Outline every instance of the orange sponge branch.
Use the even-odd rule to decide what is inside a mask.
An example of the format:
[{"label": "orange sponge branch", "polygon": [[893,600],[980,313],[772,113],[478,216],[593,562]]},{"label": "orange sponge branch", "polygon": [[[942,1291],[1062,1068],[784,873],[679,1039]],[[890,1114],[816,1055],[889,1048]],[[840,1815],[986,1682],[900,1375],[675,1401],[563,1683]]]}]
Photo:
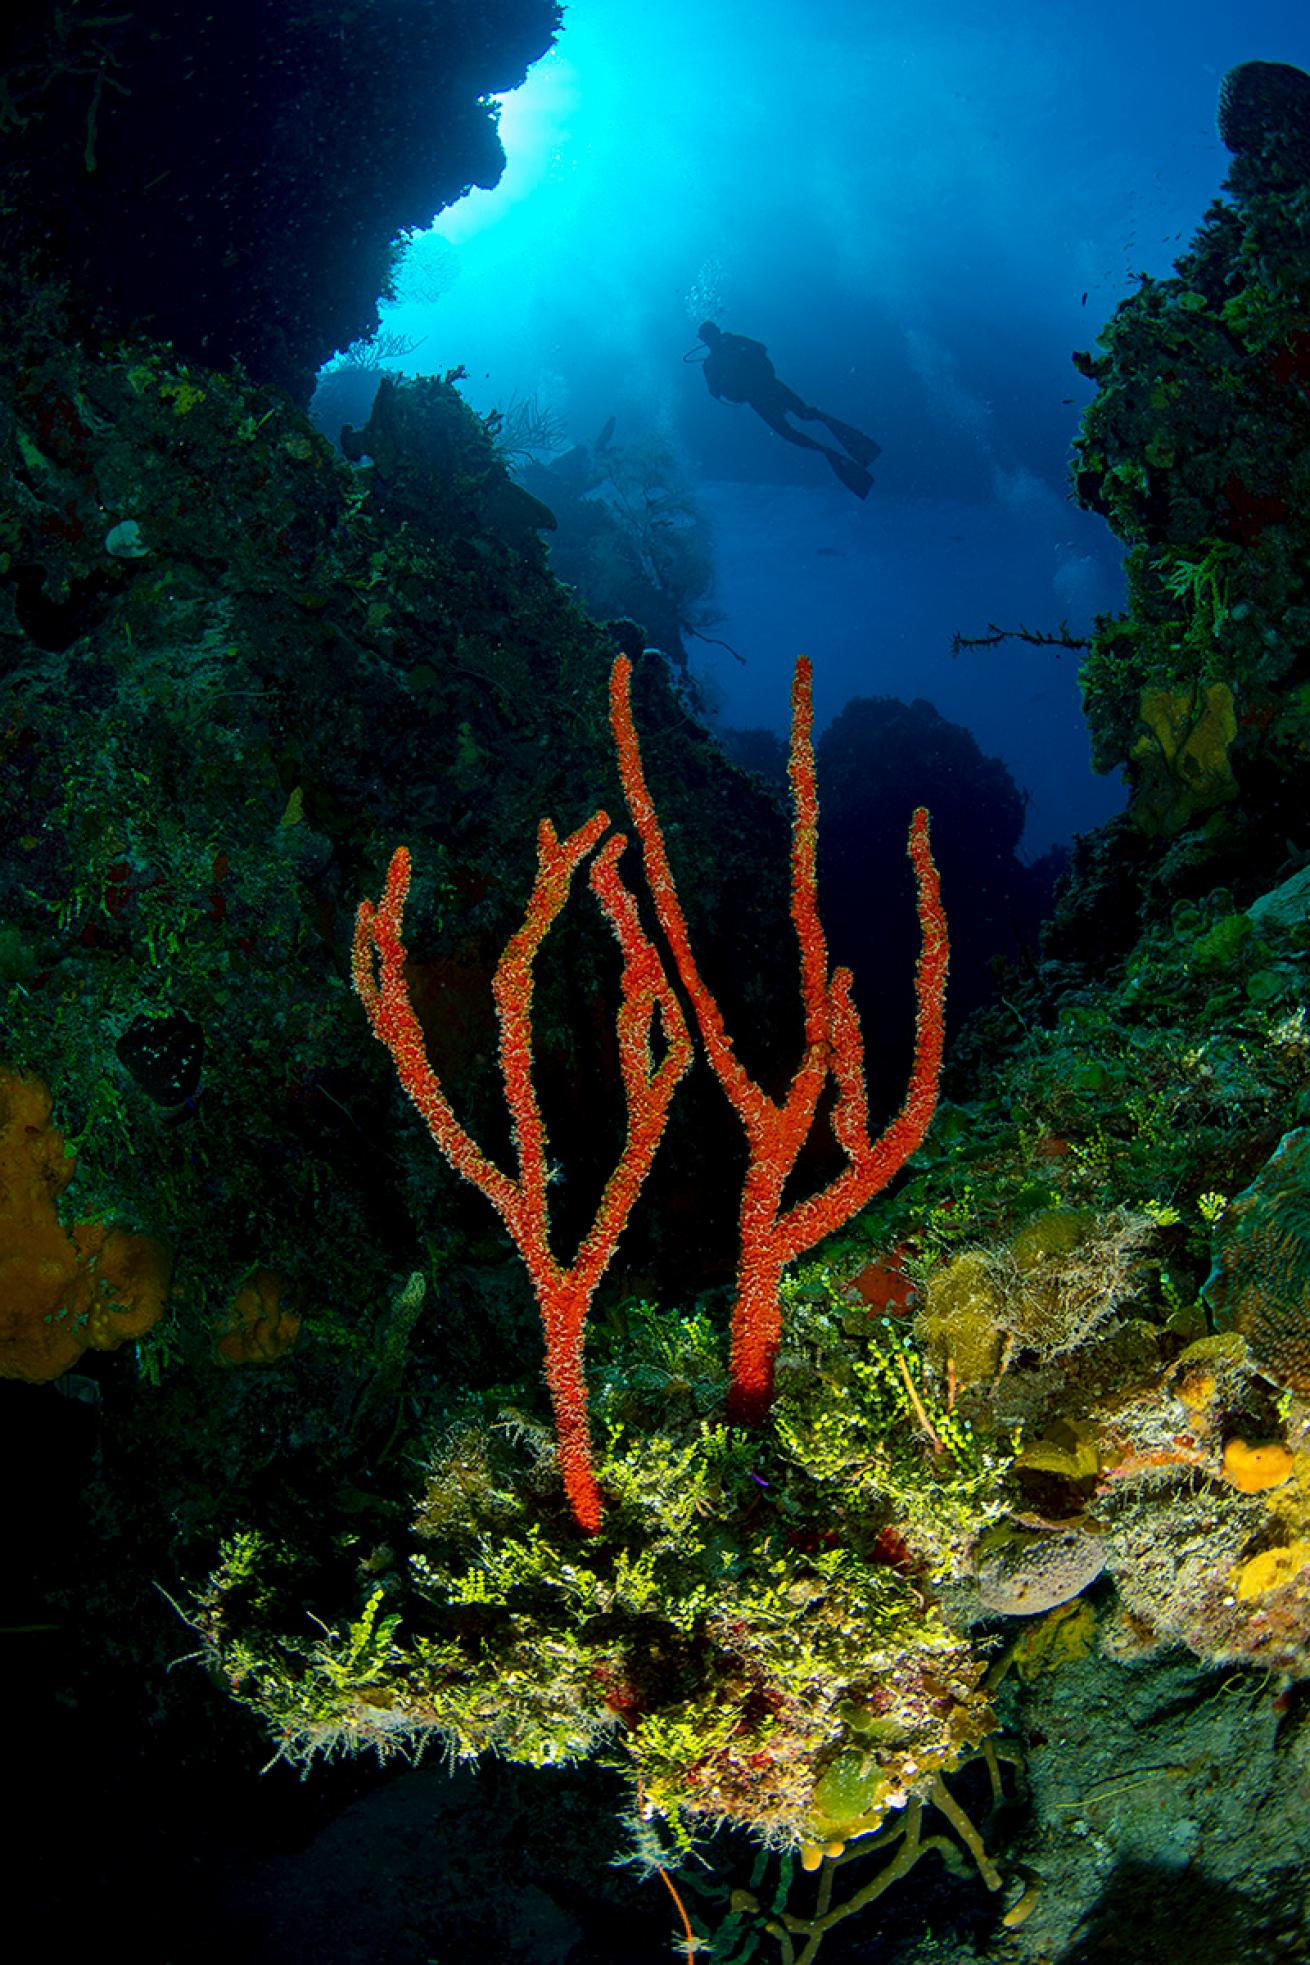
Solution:
[{"label": "orange sponge branch", "polygon": [[[588,1534],[599,1528],[602,1504],[591,1456],[583,1362],[584,1324],[592,1296],[614,1252],[659,1145],[673,1093],[691,1058],[691,1042],[680,1006],[616,867],[625,838],[612,835],[592,862],[588,879],[620,947],[623,964],[617,1031],[627,1121],[625,1140],[592,1224],[571,1265],[560,1264],[549,1246],[547,1137],[532,1078],[532,1009],[535,962],[543,941],[568,898],[575,872],[609,827],[608,816],[601,810],[562,842],[548,819],[539,827],[537,869],[523,924],[507,943],[491,983],[499,1027],[499,1059],[517,1163],[516,1179],[488,1159],[457,1119],[430,1061],[406,981],[402,925],[411,872],[408,849],[396,848],[378,905],[365,899],[358,910],[352,957],[353,980],[375,1033],[391,1052],[400,1080],[448,1162],[484,1193],[503,1219],[528,1270],[540,1308],[563,1482],[575,1519]],[[658,1018],[663,1052],[656,1065],[650,1042]]]},{"label": "orange sponge branch", "polygon": [[[853,1005],[849,970],[831,970],[817,902],[817,785],[812,736],[811,666],[805,657],[797,662],[793,683],[789,775],[792,793],[791,914],[798,945],[805,1049],[784,1097],[775,1101],[751,1078],[737,1056],[720,1010],[696,963],[655,806],[646,779],[631,704],[631,663],[621,656],[611,674],[611,719],[623,788],[642,846],[643,860],[657,915],[694,1013],[706,1055],[746,1133],[747,1161],[739,1219],[739,1261],[732,1331],[730,1414],[742,1423],[760,1423],[771,1401],[781,1322],[779,1291],[784,1267],[845,1222],[887,1184],[921,1144],[935,1111],[944,1041],[944,1005],[949,946],[926,810],[913,813],[908,848],[916,877],[922,941],[915,982],[917,1008],[915,1053],[905,1102],[878,1139],[870,1139],[862,1031]],[[784,1208],[782,1192],[814,1123],[818,1102],[830,1076],[836,1089],[830,1125],[848,1163],[824,1189]]]}]

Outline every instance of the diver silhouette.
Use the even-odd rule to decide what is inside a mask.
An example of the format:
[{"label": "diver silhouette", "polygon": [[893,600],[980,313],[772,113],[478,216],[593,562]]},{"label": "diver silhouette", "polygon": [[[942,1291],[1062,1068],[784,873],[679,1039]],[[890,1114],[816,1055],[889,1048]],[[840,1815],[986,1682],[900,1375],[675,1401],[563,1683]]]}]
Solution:
[{"label": "diver silhouette", "polygon": [[[698,335],[708,352],[702,367],[708,388],[715,398],[737,404],[748,404],[777,435],[795,445],[820,451],[842,484],[863,500],[874,482],[867,468],[880,454],[881,447],[864,433],[804,401],[778,378],[764,344],[740,334],[725,332],[708,320],[698,327]],[[791,415],[803,421],[820,421],[842,446],[846,456],[791,426],[786,419]]]}]

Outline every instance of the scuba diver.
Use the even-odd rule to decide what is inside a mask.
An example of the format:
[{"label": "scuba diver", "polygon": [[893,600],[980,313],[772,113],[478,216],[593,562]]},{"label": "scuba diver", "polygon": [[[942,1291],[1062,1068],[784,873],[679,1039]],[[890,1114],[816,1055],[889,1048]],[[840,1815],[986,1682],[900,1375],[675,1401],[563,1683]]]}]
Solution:
[{"label": "scuba diver", "polygon": [[[775,433],[790,443],[820,451],[843,486],[864,500],[874,482],[867,468],[882,452],[879,444],[855,428],[805,402],[778,378],[764,344],[742,335],[724,332],[708,320],[698,327],[698,336],[708,351],[703,366],[707,386],[714,398],[738,404],[747,403]],[[842,446],[846,455],[791,427],[786,417],[821,422]]]}]

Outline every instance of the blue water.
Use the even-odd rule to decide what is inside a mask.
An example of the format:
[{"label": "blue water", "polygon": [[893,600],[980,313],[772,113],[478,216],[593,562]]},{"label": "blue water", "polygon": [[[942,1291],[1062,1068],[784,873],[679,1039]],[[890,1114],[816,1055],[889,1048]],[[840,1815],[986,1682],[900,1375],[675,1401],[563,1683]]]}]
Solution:
[{"label": "blue water", "polygon": [[[467,396],[481,411],[532,395],[560,415],[567,441],[591,441],[613,415],[617,443],[666,438],[715,529],[714,626],[745,659],[693,641],[693,667],[724,720],[784,730],[790,663],[802,648],[813,656],[821,720],[857,692],[927,697],[1005,760],[1031,798],[1024,850],[1031,854],[1098,823],[1123,802],[1118,783],[1091,774],[1076,682],[1077,656],[1013,644],[951,658],[952,633],[983,634],[990,622],[1082,634],[1121,598],[1120,548],[1101,522],[1069,502],[1068,448],[1093,388],[1071,368],[1141,272],[1165,275],[1221,185],[1229,160],[1214,130],[1217,87],[1228,66],[1252,57],[1310,64],[1310,10],[1289,0],[1197,5],[1194,0],[1113,0],[1085,9],[953,0],[921,9],[855,0],[573,1],[557,48],[504,105],[505,179],[440,215],[437,296],[384,308],[385,327],[419,344],[400,364],[410,373],[468,367]],[[711,400],[691,355],[704,317],[765,342],[784,382],[880,441],[873,493],[862,503],[840,487],[819,456],[785,445],[746,408]]]}]

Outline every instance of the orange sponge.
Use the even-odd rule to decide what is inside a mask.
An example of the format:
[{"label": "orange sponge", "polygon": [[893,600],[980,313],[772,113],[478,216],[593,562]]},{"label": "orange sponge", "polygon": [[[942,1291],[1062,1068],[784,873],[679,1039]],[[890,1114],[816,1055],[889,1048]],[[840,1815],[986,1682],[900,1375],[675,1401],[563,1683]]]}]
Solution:
[{"label": "orange sponge", "polygon": [[0,1071],[0,1375],[36,1383],[52,1380],[73,1366],[88,1348],[108,1349],[143,1334],[163,1312],[171,1267],[168,1252],[156,1241],[95,1223],[80,1225],[71,1236],[58,1219],[54,1203],[73,1175],[75,1160],[50,1122],[51,1098],[37,1078]]},{"label": "orange sponge", "polygon": [[1293,1466],[1293,1453],[1283,1442],[1275,1442],[1253,1446],[1238,1436],[1228,1441],[1223,1450],[1222,1467],[1224,1478],[1241,1491],[1249,1493],[1261,1492],[1279,1486],[1290,1476]]}]

